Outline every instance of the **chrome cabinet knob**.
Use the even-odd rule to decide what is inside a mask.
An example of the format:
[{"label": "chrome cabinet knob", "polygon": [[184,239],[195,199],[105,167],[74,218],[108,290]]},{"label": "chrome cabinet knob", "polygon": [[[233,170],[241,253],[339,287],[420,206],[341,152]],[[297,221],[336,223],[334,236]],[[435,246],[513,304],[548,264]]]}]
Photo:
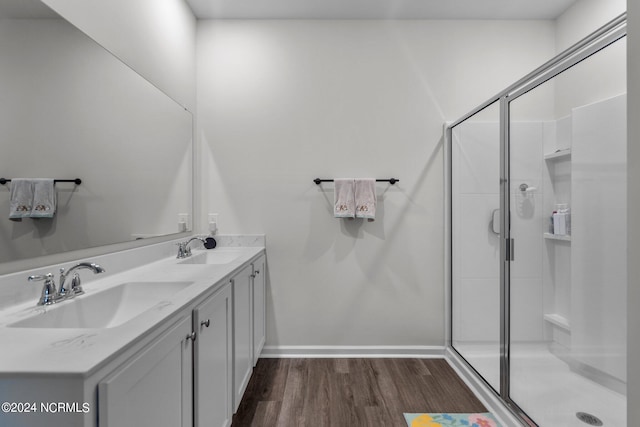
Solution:
[{"label": "chrome cabinet knob", "polygon": [[196,338],[196,333],[194,332],[192,332],[186,336],[187,341],[188,340],[191,340],[195,342]]},{"label": "chrome cabinet knob", "polygon": [[202,326],[204,326],[208,328],[210,325],[210,319],[205,320],[207,321],[201,321],[200,324]]}]

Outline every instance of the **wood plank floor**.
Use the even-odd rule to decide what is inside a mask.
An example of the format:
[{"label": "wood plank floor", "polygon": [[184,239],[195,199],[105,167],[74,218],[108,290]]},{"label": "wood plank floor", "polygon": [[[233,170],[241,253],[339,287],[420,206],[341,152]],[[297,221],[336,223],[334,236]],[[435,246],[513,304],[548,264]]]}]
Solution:
[{"label": "wood plank floor", "polygon": [[486,410],[447,363],[441,359],[260,359],[234,418],[232,426],[333,427],[407,427],[402,413],[437,412],[485,412]]}]

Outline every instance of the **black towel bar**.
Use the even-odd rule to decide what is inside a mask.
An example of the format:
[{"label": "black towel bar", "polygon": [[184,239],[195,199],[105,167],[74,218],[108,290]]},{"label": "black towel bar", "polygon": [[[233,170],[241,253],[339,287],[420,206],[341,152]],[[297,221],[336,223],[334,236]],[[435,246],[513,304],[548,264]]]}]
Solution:
[{"label": "black towel bar", "polygon": [[[76,185],[80,185],[83,181],[79,178],[74,178],[76,179],[56,179],[55,178],[54,183],[63,182],[72,182],[76,184]],[[11,179],[1,178],[0,179],[0,185],[3,185],[9,182],[11,182]]]},{"label": "black towel bar", "polygon": [[[393,185],[398,182],[399,182],[399,179],[394,178],[391,178],[387,179],[376,179],[376,182],[388,182],[392,185]],[[323,182],[334,182],[334,180],[332,179],[324,179],[316,178],[313,180],[316,185],[318,185]]]}]

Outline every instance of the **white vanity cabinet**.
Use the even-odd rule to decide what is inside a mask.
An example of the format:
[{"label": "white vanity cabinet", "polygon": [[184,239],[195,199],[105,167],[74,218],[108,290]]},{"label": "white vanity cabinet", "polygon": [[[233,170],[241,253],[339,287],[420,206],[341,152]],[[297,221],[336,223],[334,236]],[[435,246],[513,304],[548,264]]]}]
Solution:
[{"label": "white vanity cabinet", "polygon": [[206,299],[193,310],[193,329],[197,335],[194,347],[194,417],[195,427],[226,427],[231,425],[232,417],[233,388],[232,361],[233,354],[232,327],[232,316],[233,304],[231,283],[227,283],[222,288]]},{"label": "white vanity cabinet", "polygon": [[262,255],[252,263],[253,270],[252,277],[253,322],[253,367],[256,365],[265,343],[266,339],[266,260],[264,255]]},{"label": "white vanity cabinet", "polygon": [[234,339],[233,346],[234,351],[233,356],[234,365],[233,372],[233,412],[236,412],[249,381],[253,367],[253,301],[252,282],[253,266],[248,264],[232,277],[234,310],[233,313],[233,335]]},{"label": "white vanity cabinet", "polygon": [[233,372],[233,411],[236,412],[250,379],[253,369],[257,362],[265,343],[266,331],[266,261],[265,256],[261,255],[232,277],[234,310],[233,319],[234,354],[233,359],[234,363]]},{"label": "white vanity cabinet", "polygon": [[127,363],[117,369],[98,384],[98,426],[103,427],[146,426],[188,427],[192,425],[193,384],[192,367],[192,351],[193,341],[191,316],[184,316],[151,344],[143,349]]},{"label": "white vanity cabinet", "polygon": [[[128,324],[102,330],[72,330],[74,335],[61,340],[68,332],[61,329],[48,346],[41,346],[57,362],[69,360],[87,364],[73,372],[71,362],[64,372],[24,373],[15,368],[16,373],[0,371],[0,382],[12,385],[0,388],[0,396],[6,401],[35,402],[69,402],[77,405],[81,411],[52,415],[45,413],[17,414],[0,414],[0,426],[31,427],[125,427],[132,426],[175,427],[229,427],[242,398],[265,340],[265,258],[263,248],[250,248],[239,261],[197,266],[177,264],[172,258],[169,265],[154,265],[162,276],[169,274],[177,282],[192,281],[182,294],[177,292],[131,320]],[[116,281],[152,283],[154,270],[141,276],[126,276]],[[5,334],[29,334],[29,330],[6,329]],[[100,353],[101,344],[107,350]]]}]

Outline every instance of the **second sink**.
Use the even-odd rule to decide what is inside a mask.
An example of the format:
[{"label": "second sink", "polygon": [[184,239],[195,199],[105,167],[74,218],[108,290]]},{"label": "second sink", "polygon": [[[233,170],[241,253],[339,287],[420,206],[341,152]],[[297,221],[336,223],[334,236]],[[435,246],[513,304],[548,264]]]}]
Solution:
[{"label": "second sink", "polygon": [[227,264],[232,262],[242,255],[242,249],[226,248],[224,249],[217,249],[199,253],[178,262],[180,264]]}]

